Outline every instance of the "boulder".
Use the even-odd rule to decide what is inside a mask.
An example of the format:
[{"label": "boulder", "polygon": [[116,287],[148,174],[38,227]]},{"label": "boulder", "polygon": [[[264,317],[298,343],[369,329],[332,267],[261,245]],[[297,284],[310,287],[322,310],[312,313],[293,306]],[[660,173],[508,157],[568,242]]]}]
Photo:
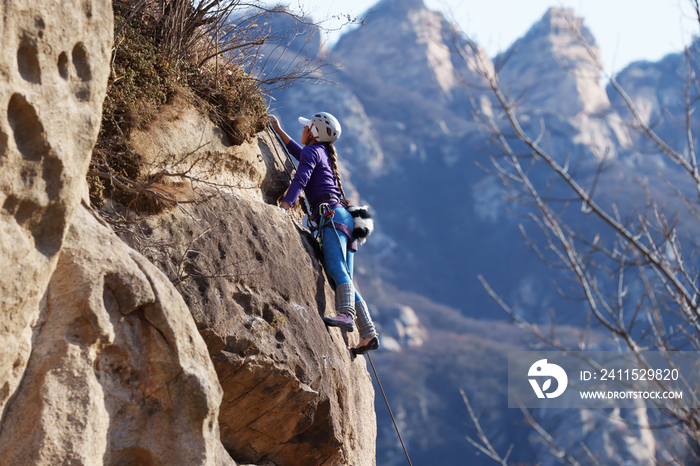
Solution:
[{"label": "boulder", "polygon": [[100,125],[102,103],[106,89],[113,34],[111,1],[103,0],[87,0],[79,2],[19,1],[11,0],[0,3],[0,41],[2,48],[0,55],[0,200],[0,262],[4,270],[0,277],[0,414],[15,391],[26,366],[31,349],[31,324],[38,318],[39,305],[52,275],[65,234],[80,200],[91,153]]},{"label": "boulder", "polygon": [[120,464],[160,465],[177,464],[200,465],[235,465],[221,446],[217,418],[222,392],[205,345],[182,298],[162,273],[142,256],[127,246],[86,208],[82,207],[71,225],[40,308],[39,318],[32,324],[32,351],[19,388],[6,407],[0,434],[0,456],[5,464],[22,465],[73,464],[77,465]]},{"label": "boulder", "polygon": [[421,347],[428,338],[428,330],[423,326],[415,312],[411,307],[400,304],[394,304],[389,306],[381,307],[375,310],[374,305],[372,309],[376,326],[378,326],[378,330],[382,336],[383,348],[388,350],[399,351],[407,347]]}]

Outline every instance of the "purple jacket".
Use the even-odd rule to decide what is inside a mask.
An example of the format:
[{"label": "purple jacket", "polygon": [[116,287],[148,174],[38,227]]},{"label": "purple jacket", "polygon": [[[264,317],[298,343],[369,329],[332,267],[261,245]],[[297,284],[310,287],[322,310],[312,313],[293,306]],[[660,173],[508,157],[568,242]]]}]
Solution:
[{"label": "purple jacket", "polygon": [[292,155],[300,162],[294,178],[283,200],[293,206],[303,188],[309,203],[323,195],[330,194],[342,199],[341,193],[336,181],[330,162],[329,156],[325,147],[322,143],[315,143],[303,147],[294,140],[290,140],[286,147]]}]

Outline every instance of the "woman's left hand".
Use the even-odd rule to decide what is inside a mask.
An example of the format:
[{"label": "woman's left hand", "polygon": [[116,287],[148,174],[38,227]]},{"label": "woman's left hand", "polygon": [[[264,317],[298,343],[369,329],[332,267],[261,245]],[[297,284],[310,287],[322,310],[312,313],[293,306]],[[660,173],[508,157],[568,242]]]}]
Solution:
[{"label": "woman's left hand", "polygon": [[268,116],[270,124],[275,131],[277,132],[281,129],[279,121],[275,116],[270,114]]}]

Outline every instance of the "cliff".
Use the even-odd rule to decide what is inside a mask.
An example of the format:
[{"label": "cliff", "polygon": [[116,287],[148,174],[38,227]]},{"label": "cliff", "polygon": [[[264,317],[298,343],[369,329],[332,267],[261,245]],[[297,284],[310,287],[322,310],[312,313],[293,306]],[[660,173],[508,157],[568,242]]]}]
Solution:
[{"label": "cliff", "polygon": [[[151,214],[120,223],[130,206],[108,202],[100,214],[90,207],[85,177],[98,130],[109,70],[113,27],[110,1],[92,0],[55,5],[50,2],[6,2],[0,5],[2,53],[0,57],[0,101],[7,111],[0,112],[0,262],[6,270],[0,277],[0,386],[0,456],[3,464],[145,464],[231,465],[374,464],[375,435],[374,395],[364,358],[353,359],[347,349],[358,336],[326,329],[320,317],[332,308],[333,296],[308,233],[269,202],[285,188],[285,162],[277,157],[282,149],[266,134],[237,147],[206,117],[178,100],[158,113],[156,123],[132,135],[130,145],[165,178],[153,186],[160,192],[178,192],[179,206],[151,205]],[[163,168],[180,169],[179,163],[188,163],[187,176],[168,176]],[[200,148],[183,157],[183,148]]]},{"label": "cliff", "polygon": [[[272,132],[262,133],[252,142],[232,147],[204,116],[181,101],[165,107],[149,129],[132,135],[132,148],[147,156],[146,164],[162,167],[161,154],[191,153],[199,162],[190,173],[207,183],[194,183],[193,197],[211,197],[207,201],[151,215],[120,233],[122,238],[165,271],[182,294],[210,351],[224,394],[219,416],[222,442],[237,460],[255,463],[267,458],[278,464],[372,464],[376,430],[373,391],[363,358],[354,358],[346,348],[356,343],[357,335],[326,328],[320,316],[333,310],[334,295],[318,259],[319,253],[312,236],[273,203],[286,190],[286,156]],[[215,170],[203,160],[218,160]],[[291,215],[300,220],[301,212],[296,210]],[[162,189],[178,189],[176,183]],[[179,118],[170,117],[175,110]]]}]

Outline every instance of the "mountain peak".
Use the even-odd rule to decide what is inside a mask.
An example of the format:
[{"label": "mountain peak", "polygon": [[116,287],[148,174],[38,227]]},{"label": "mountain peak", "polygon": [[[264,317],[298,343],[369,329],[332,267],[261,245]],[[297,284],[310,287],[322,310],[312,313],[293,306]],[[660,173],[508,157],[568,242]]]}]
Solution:
[{"label": "mountain peak", "polygon": [[513,44],[507,53],[496,59],[498,63],[502,57],[510,57],[501,70],[500,77],[503,83],[511,87],[516,94],[527,89],[527,98],[532,107],[546,109],[567,117],[575,117],[582,112],[595,113],[609,106],[609,101],[600,81],[600,72],[591,59],[586,48],[578,40],[571,28],[576,28],[596,54],[597,47],[593,36],[583,23],[583,18],[575,16],[573,9],[550,8],[545,14],[520,40]]},{"label": "mountain peak", "polygon": [[349,69],[356,73],[360,70],[382,80],[387,85],[395,86],[403,92],[418,92],[422,97],[438,102],[452,101],[455,97],[455,90],[461,86],[456,76],[457,70],[463,71],[471,77],[473,72],[464,61],[452,54],[452,37],[449,24],[442,13],[429,10],[423,0],[382,0],[369,10],[364,25],[343,35],[336,45],[334,51],[344,58]]},{"label": "mountain peak", "polygon": [[573,9],[552,7],[548,9],[542,18],[532,26],[522,40],[524,42],[535,40],[541,37],[564,36],[572,37],[572,33],[571,28],[572,26],[579,30],[586,41],[591,45],[596,45],[595,39],[586,26],[584,26],[582,17],[576,17]]},{"label": "mountain peak", "polygon": [[379,14],[404,14],[410,11],[414,10],[427,9],[424,0],[381,0],[367,11],[368,13]]},{"label": "mountain peak", "polygon": [[540,21],[546,24],[549,24],[552,29],[561,28],[568,29],[568,24],[567,17],[574,21],[576,20],[573,9],[569,8],[550,7]]}]

